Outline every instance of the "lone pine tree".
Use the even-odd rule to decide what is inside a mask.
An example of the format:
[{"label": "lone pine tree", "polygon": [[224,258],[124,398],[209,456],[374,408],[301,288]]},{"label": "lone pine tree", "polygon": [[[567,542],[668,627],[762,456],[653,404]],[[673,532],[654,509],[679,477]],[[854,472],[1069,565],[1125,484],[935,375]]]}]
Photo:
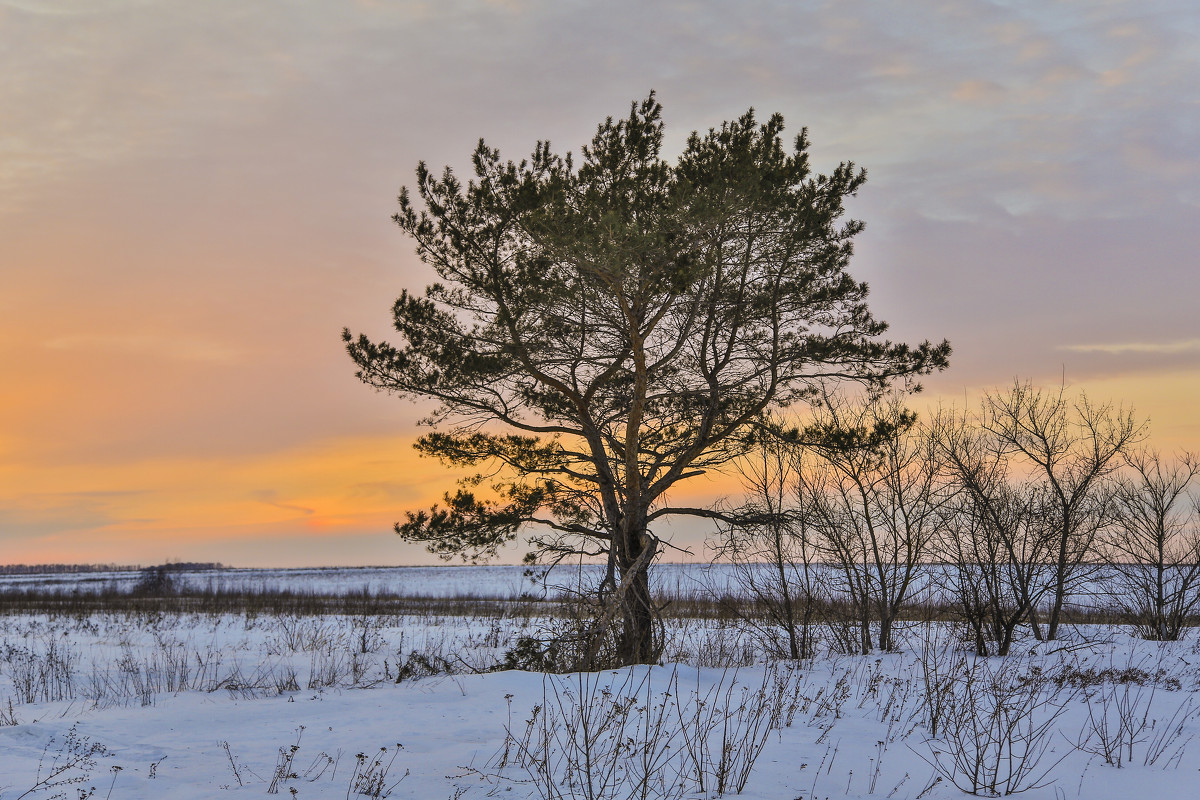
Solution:
[{"label": "lone pine tree", "polygon": [[473,155],[474,179],[464,184],[447,168],[439,179],[421,163],[416,170],[418,204],[404,188],[394,220],[416,241],[418,255],[441,276],[420,295],[403,292],[393,307],[396,344],[342,333],[361,380],[379,390],[436,402],[416,449],[473,473],[429,511],[410,512],[395,530],[444,557],[484,558],[525,531],[535,554],[557,558],[582,552],[607,558],[607,575],[597,590],[616,632],[618,662],[651,662],[657,657],[649,571],[663,545],[654,524],[670,516],[724,518],[717,508],[672,506],[669,489],[739,458],[766,411],[796,403],[828,383],[852,381],[874,388],[947,366],[949,343],[910,346],[881,339],[887,325],[873,318],[865,302],[868,287],[845,272],[861,222],[843,220],[843,201],[863,184],[866,173],[845,162],[826,176],[810,172],[806,131],[785,148],[779,114],[759,125],[752,111],[705,134],[693,133],[676,162],[663,160],[661,107],[652,93],[620,121],[605,120],[577,163],[539,141],[529,161],[506,162],[481,140]]}]

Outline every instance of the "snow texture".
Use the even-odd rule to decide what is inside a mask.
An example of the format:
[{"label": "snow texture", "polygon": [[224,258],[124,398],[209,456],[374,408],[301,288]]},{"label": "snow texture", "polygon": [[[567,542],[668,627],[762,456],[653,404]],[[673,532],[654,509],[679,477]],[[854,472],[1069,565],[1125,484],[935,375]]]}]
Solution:
[{"label": "snow texture", "polygon": [[[1019,653],[1004,659],[974,659],[949,625],[912,624],[902,630],[901,652],[852,657],[830,653],[797,664],[761,662],[748,633],[722,622],[673,622],[665,665],[579,675],[550,676],[520,671],[482,671],[498,662],[520,634],[538,631],[543,621],[518,617],[324,617],[148,613],[0,617],[0,798],[231,798],[275,794],[305,798],[635,797],[674,798],[742,797],[757,800],[836,798],[951,798],[1011,790],[1030,798],[1193,798],[1200,793],[1200,645],[1146,643],[1104,626],[1071,630],[1068,642],[1020,642]],[[363,581],[385,581],[371,570],[313,570],[310,586],[361,588]],[[481,594],[520,590],[520,581],[483,572],[471,585]]]}]

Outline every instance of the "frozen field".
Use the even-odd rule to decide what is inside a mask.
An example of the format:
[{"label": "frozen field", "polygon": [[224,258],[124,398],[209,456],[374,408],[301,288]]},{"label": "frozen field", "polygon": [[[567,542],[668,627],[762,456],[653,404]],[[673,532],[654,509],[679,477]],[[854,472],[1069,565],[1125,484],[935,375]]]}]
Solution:
[{"label": "frozen field", "polygon": [[[195,590],[236,591],[295,591],[322,594],[379,593],[410,597],[471,597],[509,599],[540,590],[525,574],[525,569],[517,566],[434,566],[427,567],[296,568],[284,569],[231,568],[171,571],[172,578],[182,587]],[[0,590],[34,588],[48,591],[93,593],[108,590],[129,591],[139,579],[139,571],[115,571],[110,572],[14,575],[0,575]]]},{"label": "frozen field", "polygon": [[[171,575],[183,589],[223,591],[289,591],[322,594],[349,594],[354,593],[389,594],[405,597],[458,597],[488,599],[513,599],[526,595],[544,597],[548,590],[542,582],[533,580],[524,566],[426,566],[421,567],[300,568],[284,569],[231,568],[171,571]],[[14,575],[0,575],[0,591],[32,588],[46,591],[92,593],[111,590],[128,592],[139,579],[139,571]],[[665,564],[657,569],[660,586],[699,589],[699,580],[717,580],[728,586],[732,582],[722,566]],[[603,573],[600,567],[590,565],[579,568],[560,567],[551,578],[549,592],[558,584],[595,583]]]},{"label": "frozen field", "polygon": [[494,669],[520,635],[538,631],[545,621],[522,617],[99,614],[0,616],[0,800],[23,798],[219,798],[274,795],[316,798],[709,798],[721,796],[771,800],[830,798],[950,798],[1017,791],[1030,798],[1194,798],[1200,786],[1200,645],[1192,641],[1153,645],[1101,626],[1071,630],[1071,641],[1021,645],[1019,656],[979,660],[965,653],[950,626],[915,624],[903,629],[901,653],[851,657],[829,652],[797,664],[763,664],[754,637],[734,624],[686,619],[670,622],[664,666],[565,676]]},{"label": "frozen field", "polygon": [[[200,570],[172,570],[170,574],[180,588],[226,592],[270,592],[287,591],[320,594],[388,594],[402,597],[508,599],[530,596],[540,598],[560,593],[563,586],[594,585],[602,577],[603,569],[597,565],[559,566],[547,581],[538,580],[523,566],[444,566],[264,569],[252,568],[227,568]],[[0,575],[0,591],[30,589],[68,594],[111,591],[128,592],[137,582],[141,573],[134,571]],[[714,588],[719,592],[737,593],[736,574],[725,564],[662,564],[655,567],[654,580],[657,590],[684,595]]]},{"label": "frozen field", "polygon": [[[333,568],[230,568],[170,571],[173,582],[181,589],[222,592],[291,592],[323,595],[378,594],[414,598],[516,599],[523,597],[543,598],[561,595],[564,589],[596,585],[604,570],[598,565],[559,566],[543,581],[523,566],[492,566],[341,567]],[[663,564],[655,565],[651,583],[655,592],[665,597],[712,596],[746,596],[737,568],[727,564]],[[139,581],[140,573],[135,570],[114,572],[0,575],[0,592],[30,590],[68,594],[85,594],[109,591],[128,592]],[[910,594],[916,599],[922,598],[922,587],[945,584],[940,565],[927,565],[919,575]],[[1105,606],[1105,597],[1084,585],[1071,599],[1080,608]],[[813,569],[835,572],[834,568],[817,566]],[[755,565],[763,570],[772,569],[766,565]]]}]

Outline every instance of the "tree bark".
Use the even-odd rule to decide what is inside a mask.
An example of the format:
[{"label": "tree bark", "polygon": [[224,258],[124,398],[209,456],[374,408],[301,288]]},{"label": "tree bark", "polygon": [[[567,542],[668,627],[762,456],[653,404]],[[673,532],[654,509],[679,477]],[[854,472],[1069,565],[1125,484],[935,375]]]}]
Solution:
[{"label": "tree bark", "polygon": [[649,567],[655,556],[655,543],[653,537],[643,530],[628,537],[623,549],[627,558],[627,563],[622,564],[622,592],[619,599],[622,618],[622,629],[618,643],[618,658],[622,664],[649,664],[657,662],[659,654],[654,635],[655,616],[649,582]]}]

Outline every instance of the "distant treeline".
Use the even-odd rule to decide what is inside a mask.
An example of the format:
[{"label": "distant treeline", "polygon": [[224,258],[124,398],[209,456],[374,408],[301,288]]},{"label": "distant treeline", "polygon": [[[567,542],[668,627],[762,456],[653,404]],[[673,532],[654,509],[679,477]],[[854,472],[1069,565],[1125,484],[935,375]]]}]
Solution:
[{"label": "distant treeline", "polygon": [[[145,568],[141,565],[95,564],[43,564],[39,565],[0,565],[0,575],[56,574],[137,571]],[[173,571],[192,571],[222,569],[226,566],[218,562],[170,562],[159,566],[160,568]]]}]

